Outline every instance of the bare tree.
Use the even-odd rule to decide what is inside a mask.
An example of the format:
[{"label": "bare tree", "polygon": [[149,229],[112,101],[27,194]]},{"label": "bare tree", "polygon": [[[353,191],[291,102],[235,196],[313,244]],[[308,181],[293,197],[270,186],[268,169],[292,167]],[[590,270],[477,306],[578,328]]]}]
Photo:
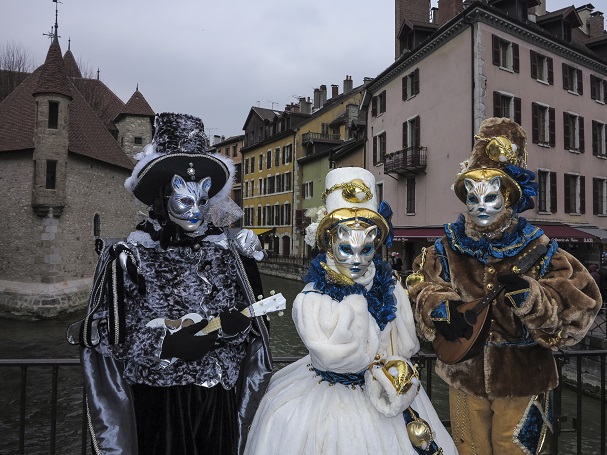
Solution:
[{"label": "bare tree", "polygon": [[18,44],[9,42],[4,45],[0,45],[0,101],[4,99],[15,88],[33,71],[33,61],[31,53],[26,50],[22,44]]}]

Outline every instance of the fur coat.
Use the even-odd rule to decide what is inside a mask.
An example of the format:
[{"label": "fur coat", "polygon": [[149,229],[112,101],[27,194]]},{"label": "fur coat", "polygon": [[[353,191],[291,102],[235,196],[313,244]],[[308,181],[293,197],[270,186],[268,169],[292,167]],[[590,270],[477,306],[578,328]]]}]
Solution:
[{"label": "fur coat", "polygon": [[421,254],[415,261],[413,270],[421,270],[425,280],[410,289],[419,334],[430,342],[436,336],[431,314],[441,303],[450,300],[472,301],[484,297],[488,290],[499,284],[497,277],[501,274],[509,274],[516,261],[536,244],[544,244],[549,248],[544,257],[525,274],[524,278],[529,288],[515,296],[502,291],[492,303],[488,318],[489,334],[481,352],[471,359],[450,365],[437,361],[437,374],[450,385],[469,394],[490,399],[508,397],[529,396],[555,388],[558,384],[558,376],[552,350],[576,344],[585,336],[601,305],[601,297],[595,281],[577,259],[560,248],[539,229],[521,218],[500,237],[493,240],[483,237],[475,239],[468,236],[464,221],[462,217],[458,222],[445,225],[446,235],[429,248],[422,267]]}]

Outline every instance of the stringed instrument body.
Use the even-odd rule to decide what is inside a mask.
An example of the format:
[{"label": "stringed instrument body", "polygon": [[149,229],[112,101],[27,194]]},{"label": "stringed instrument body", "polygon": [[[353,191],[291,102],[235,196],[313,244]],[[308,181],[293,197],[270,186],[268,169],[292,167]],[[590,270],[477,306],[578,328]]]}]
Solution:
[{"label": "stringed instrument body", "polygon": [[[504,284],[498,284],[483,298],[463,303],[455,309],[462,314],[465,320],[472,329],[471,336],[467,338],[458,338],[454,340],[446,340],[438,331],[432,344],[439,360],[447,364],[453,364],[467,360],[479,354],[483,347],[490,328],[490,314],[491,304],[504,289]],[[522,255],[517,262],[513,264],[511,272],[521,275],[525,273],[547,253],[547,246],[539,243]]]}]

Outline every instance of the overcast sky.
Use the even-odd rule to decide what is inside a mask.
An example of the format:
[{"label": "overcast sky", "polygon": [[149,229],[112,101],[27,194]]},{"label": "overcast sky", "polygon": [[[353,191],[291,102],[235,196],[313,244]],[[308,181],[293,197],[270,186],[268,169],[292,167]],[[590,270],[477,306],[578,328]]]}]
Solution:
[{"label": "overcast sky", "polygon": [[[341,93],[345,76],[351,75],[355,86],[361,85],[364,77],[375,77],[394,61],[394,0],[167,0],[63,0],[59,5],[59,41],[64,54],[71,38],[71,50],[83,71],[100,71],[100,79],[126,103],[137,86],[156,112],[171,111],[191,114],[202,118],[209,136],[217,134],[227,136],[240,135],[251,106],[281,109],[301,96],[313,97],[313,90],[321,85],[338,84]],[[55,22],[55,3],[51,0],[0,0],[0,45],[17,44],[29,53],[35,66],[43,64],[50,42],[47,36]],[[572,0],[548,0],[547,9],[553,11],[572,4]]]}]

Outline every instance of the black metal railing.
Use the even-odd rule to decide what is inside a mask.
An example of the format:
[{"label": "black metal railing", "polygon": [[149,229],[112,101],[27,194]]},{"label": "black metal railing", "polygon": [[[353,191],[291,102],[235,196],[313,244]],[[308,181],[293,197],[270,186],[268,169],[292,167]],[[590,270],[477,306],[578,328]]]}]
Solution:
[{"label": "black metal railing", "polygon": [[426,167],[427,163],[426,147],[412,147],[410,148],[406,148],[386,155],[384,159],[384,172],[388,173],[391,172],[397,172],[405,170],[420,169]]},{"label": "black metal railing", "polygon": [[[573,380],[563,381],[554,392],[554,441],[552,454],[565,453],[559,450],[560,439],[567,433],[575,433],[575,452],[566,452],[573,454],[590,453],[588,447],[592,446],[591,453],[598,455],[606,455],[606,398],[605,394],[606,380],[605,376],[606,372],[605,362],[607,355],[607,350],[585,350],[583,351],[559,351],[554,353],[561,379],[565,367],[575,372]],[[28,373],[34,369],[39,376],[38,368],[51,369],[51,388],[50,406],[48,414],[48,435],[36,435],[48,443],[48,454],[56,455],[57,438],[59,375],[60,369],[70,369],[73,376],[80,363],[79,359],[0,359],[1,372],[5,373],[6,368],[14,367],[20,370],[19,390],[13,392],[19,396],[18,443],[17,454],[25,454],[27,425],[33,410],[28,408]],[[599,379],[598,390],[591,399],[599,409],[600,430],[588,436],[584,431],[588,424],[584,419],[583,400],[588,398],[588,384],[584,383],[584,362],[590,359],[598,363]],[[433,354],[420,353],[413,359],[419,366],[427,394],[431,398],[436,388],[434,380],[433,365],[437,357]],[[70,430],[74,446],[80,446],[80,451],[83,455],[87,453],[88,437],[84,393],[82,392],[80,401],[81,415],[76,412],[71,412],[71,418],[79,419],[80,433]],[[572,390],[575,397],[575,415],[568,415],[563,408],[563,389]],[[295,362],[299,357],[277,356],[273,359],[277,366]],[[82,381],[80,380],[65,384],[74,393],[73,387],[79,387],[82,391]],[[11,439],[10,429],[2,423],[4,439]],[[3,415],[12,410],[5,407],[2,411]],[[566,422],[572,423],[570,429],[565,426]],[[447,419],[444,424],[449,427],[450,423]],[[523,381],[524,372],[520,372]],[[37,450],[46,450],[40,446]],[[73,449],[70,454],[77,453]],[[441,380],[439,384],[444,387]]]}]

